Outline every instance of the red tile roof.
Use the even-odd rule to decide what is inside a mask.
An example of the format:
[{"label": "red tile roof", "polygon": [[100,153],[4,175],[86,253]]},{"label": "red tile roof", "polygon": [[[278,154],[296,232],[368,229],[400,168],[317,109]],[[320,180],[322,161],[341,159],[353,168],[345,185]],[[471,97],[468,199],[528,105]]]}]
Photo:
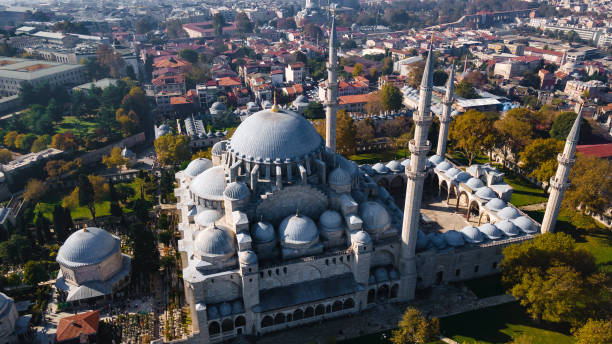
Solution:
[{"label": "red tile roof", "polygon": [[370,94],[360,94],[356,95],[352,95],[340,96],[339,99],[339,103],[340,105],[345,104],[366,103],[368,102],[368,97],[369,99]]},{"label": "red tile roof", "polygon": [[56,336],[56,341],[61,342],[80,337],[81,334],[92,335],[97,333],[99,320],[99,311],[89,311],[89,312],[78,314],[60,319],[57,329]]},{"label": "red tile roof", "polygon": [[608,158],[612,157],[612,143],[607,144],[583,145],[577,145],[577,151],[587,156],[594,156],[600,158]]}]

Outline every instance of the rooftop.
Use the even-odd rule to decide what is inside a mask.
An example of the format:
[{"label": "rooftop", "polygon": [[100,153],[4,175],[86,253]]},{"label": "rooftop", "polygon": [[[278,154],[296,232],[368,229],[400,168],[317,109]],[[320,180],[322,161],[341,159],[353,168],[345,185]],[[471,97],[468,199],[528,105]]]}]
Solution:
[{"label": "rooftop", "polygon": [[57,329],[56,336],[57,342],[67,341],[72,339],[79,338],[82,334],[87,335],[92,335],[97,333],[98,329],[99,315],[99,311],[96,310],[70,316],[60,319]]},{"label": "rooftop", "polygon": [[63,72],[85,68],[81,65],[64,64],[40,60],[24,59],[20,58],[0,57],[0,77],[25,81],[29,81]]}]

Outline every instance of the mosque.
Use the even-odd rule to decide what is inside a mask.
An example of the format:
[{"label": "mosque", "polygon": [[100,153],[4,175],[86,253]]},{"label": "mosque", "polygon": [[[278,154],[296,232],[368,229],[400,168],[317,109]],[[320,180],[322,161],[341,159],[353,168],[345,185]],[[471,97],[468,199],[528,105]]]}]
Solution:
[{"label": "mosque", "polygon": [[[216,343],[241,335],[260,335],[323,320],[362,312],[381,303],[409,301],[415,297],[415,290],[449,282],[461,281],[497,273],[504,246],[532,238],[539,233],[552,230],[574,157],[580,117],[576,120],[563,154],[559,156],[559,171],[551,182],[551,199],[542,226],[508,203],[513,189],[503,182],[503,174],[489,165],[474,165],[463,171],[444,158],[453,96],[453,73],[449,79],[436,154],[428,157],[429,143],[426,136],[434,115],[430,112],[433,69],[431,58],[427,60],[421,86],[418,113],[414,113],[415,135],[410,143],[411,159],[383,164],[359,166],[335,153],[337,98],[337,66],[335,22],[332,18],[326,99],[326,141],[319,135],[310,122],[295,112],[275,106],[254,113],[244,120],[230,139],[219,142],[212,147],[212,160],[196,159],[176,175],[178,186],[175,190],[180,221],[178,227],[183,239],[179,240],[186,299],[191,308],[193,332],[190,342]],[[434,198],[451,211],[437,211],[429,205]],[[398,199],[405,201],[403,209],[397,206]]]}]

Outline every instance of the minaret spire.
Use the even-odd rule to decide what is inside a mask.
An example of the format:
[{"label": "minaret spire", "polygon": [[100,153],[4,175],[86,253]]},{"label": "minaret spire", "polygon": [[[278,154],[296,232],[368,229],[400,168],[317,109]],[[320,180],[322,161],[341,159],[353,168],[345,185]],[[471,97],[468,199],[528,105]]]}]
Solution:
[{"label": "minaret spire", "polygon": [[415,124],[415,130],[414,139],[409,142],[409,147],[411,154],[410,165],[406,167],[407,183],[401,238],[400,265],[400,275],[401,279],[399,297],[402,302],[414,298],[417,277],[415,253],[420,214],[423,185],[426,174],[425,169],[426,155],[430,148],[430,144],[427,139],[428,131],[433,119],[430,109],[433,84],[433,39],[430,46],[420,89],[420,93],[418,113],[413,114],[413,120]]},{"label": "minaret spire", "polygon": [[563,152],[557,156],[558,166],[556,174],[550,181],[550,193],[544,217],[542,221],[541,233],[554,232],[555,226],[565,191],[570,185],[568,179],[571,168],[575,162],[575,153],[579,138],[580,130],[580,125],[582,114],[582,105],[575,120],[566,141]]},{"label": "minaret spire", "polygon": [[337,58],[337,41],[335,17],[335,8],[330,8],[331,16],[331,27],[329,37],[329,60],[327,65],[328,77],[326,88],[326,98],[325,102],[326,108],[326,146],[330,151],[335,152],[336,150],[336,119],[338,107],[338,102],[337,97],[338,93],[337,70],[338,59]]},{"label": "minaret spire", "polygon": [[449,128],[449,125],[452,119],[451,115],[454,93],[454,78],[455,68],[454,63],[451,67],[450,75],[449,76],[446,87],[446,93],[443,102],[443,112],[439,119],[440,121],[440,125],[436,155],[440,156],[444,158],[446,150],[447,140]]}]

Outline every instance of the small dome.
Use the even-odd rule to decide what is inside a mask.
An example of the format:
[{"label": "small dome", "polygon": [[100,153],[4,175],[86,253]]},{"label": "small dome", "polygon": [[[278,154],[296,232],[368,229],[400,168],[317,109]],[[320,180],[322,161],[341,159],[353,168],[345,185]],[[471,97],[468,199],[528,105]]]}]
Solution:
[{"label": "small dome", "polygon": [[368,201],[359,205],[359,214],[363,222],[363,226],[368,233],[373,233],[387,229],[391,222],[391,219],[387,211],[380,203],[372,201]]},{"label": "small dome", "polygon": [[232,306],[227,302],[223,302],[219,307],[219,309],[220,315],[224,317],[232,314]]},{"label": "small dome", "polygon": [[527,234],[532,234],[537,232],[538,231],[537,227],[533,221],[528,217],[526,216],[520,216],[516,218],[511,220],[511,222],[517,226],[521,231]]},{"label": "small dome", "polygon": [[380,283],[389,281],[389,277],[387,269],[383,267],[379,267],[375,269],[374,274],[377,283]]},{"label": "small dome", "polygon": [[326,210],[320,215],[319,222],[321,230],[342,230],[342,219],[341,215],[337,212],[333,210]]},{"label": "small dome", "polygon": [[202,227],[208,227],[213,224],[220,219],[224,215],[221,211],[214,209],[205,209],[197,213],[194,218],[194,222],[198,225]]},{"label": "small dome", "polygon": [[428,160],[435,165],[437,165],[443,161],[445,159],[438,155],[432,155]]},{"label": "small dome", "polygon": [[393,160],[386,164],[386,167],[393,172],[399,172],[403,171],[403,168],[399,161],[395,160]]},{"label": "small dome", "polygon": [[444,173],[449,177],[451,177],[451,178],[456,176],[463,171],[460,170],[460,169],[453,167],[449,169]]},{"label": "small dome", "polygon": [[497,198],[497,195],[491,188],[487,187],[482,187],[478,189],[475,194],[479,197],[483,199],[487,199],[489,200],[495,198]]},{"label": "small dome", "polygon": [[410,165],[411,160],[408,158],[406,159],[404,159],[401,163],[402,166],[406,167]]},{"label": "small dome", "polygon": [[476,228],[472,226],[466,226],[461,230],[461,234],[464,236],[464,240],[469,243],[475,244],[480,243],[485,240],[484,239],[483,234]]},{"label": "small dome", "polygon": [[213,146],[211,150],[211,154],[214,156],[218,156],[222,155],[225,151],[226,141],[220,141],[216,143]]},{"label": "small dome", "polygon": [[103,229],[95,227],[89,227],[85,229],[78,230],[69,236],[68,238],[60,248],[57,255],[57,262],[70,267],[74,267],[97,264],[102,262],[111,255],[119,251],[120,247],[120,240]]},{"label": "small dome", "polygon": [[335,169],[329,174],[329,176],[328,181],[330,185],[334,185],[338,186],[349,185],[351,184],[351,178],[349,173],[343,169],[339,167]]},{"label": "small dome", "polygon": [[371,243],[371,238],[369,234],[363,230],[361,230],[351,235],[351,242],[361,244],[366,244],[366,245]]},{"label": "small dome", "polygon": [[516,218],[521,215],[520,214],[516,208],[509,206],[507,206],[498,212],[497,215],[500,218],[504,220],[508,220]]},{"label": "small dome", "polygon": [[454,178],[457,182],[464,183],[470,179],[471,177],[472,176],[468,173],[464,171],[459,172]]},{"label": "small dome", "polygon": [[243,313],[244,311],[244,306],[241,300],[235,300],[232,304],[232,313],[235,314]]},{"label": "small dome", "polygon": [[253,225],[251,230],[253,238],[256,243],[267,243],[272,241],[276,239],[276,234],[273,226],[269,223],[260,221]]},{"label": "small dome", "polygon": [[246,265],[252,265],[257,264],[258,260],[258,258],[256,254],[252,251],[248,250],[249,251],[240,251],[238,255],[240,263]]},{"label": "small dome", "polygon": [[429,240],[422,230],[418,230],[416,246],[417,250],[422,250],[426,249],[429,243]]},{"label": "small dome", "polygon": [[201,198],[208,200],[220,201],[223,200],[223,193],[225,189],[225,172],[223,166],[216,166],[208,169],[194,178],[194,180],[190,183],[189,188],[194,194]]},{"label": "small dome", "polygon": [[495,224],[495,226],[501,230],[505,235],[510,237],[519,235],[520,233],[518,227],[517,227],[510,221],[506,219],[502,221]]},{"label": "small dome", "polygon": [[282,242],[293,244],[308,244],[318,239],[318,228],[312,219],[307,216],[301,215],[291,215],[284,219],[279,226],[279,236]]},{"label": "small dome", "polygon": [[389,277],[391,280],[395,280],[399,279],[399,274],[397,270],[395,269],[391,269],[389,272]]},{"label": "small dome", "polygon": [[211,226],[203,230],[198,233],[194,242],[194,251],[198,254],[204,256],[227,256],[235,253],[235,244],[234,235],[227,230],[215,226]]},{"label": "small dome", "polygon": [[385,174],[389,172],[389,170],[385,165],[381,163],[378,163],[372,166],[372,167],[374,171],[381,174]]},{"label": "small dome", "polygon": [[484,187],[484,182],[483,184],[482,180],[475,178],[470,178],[465,184],[473,190],[478,189],[482,187]]},{"label": "small dome", "polygon": [[453,167],[448,161],[442,161],[442,162],[436,165],[436,168],[441,171],[445,171]]},{"label": "small dome", "polygon": [[449,230],[443,234],[445,239],[449,246],[455,247],[459,247],[464,245],[465,243],[463,236],[460,232],[453,230]]},{"label": "small dome", "polygon": [[447,245],[446,240],[445,240],[443,235],[438,234],[430,233],[429,239],[430,241],[437,250],[439,250],[444,249]]},{"label": "small dome", "polygon": [[362,165],[358,167],[362,170],[362,171],[371,176],[372,175],[374,175],[376,173],[370,165]]},{"label": "small dome", "polygon": [[210,109],[212,111],[225,111],[226,109],[226,107],[224,103],[217,101],[213,103]]},{"label": "small dome", "polygon": [[495,211],[499,211],[505,208],[507,204],[506,203],[506,202],[498,198],[494,198],[492,199],[486,203],[485,207],[491,210]]},{"label": "small dome", "polygon": [[248,187],[244,183],[240,182],[232,182],[228,184],[224,191],[224,196],[231,200],[242,200],[247,199],[250,195],[250,191]]},{"label": "small dome", "polygon": [[216,306],[212,305],[211,305],[207,307],[207,315],[208,319],[216,319],[220,317],[218,308]]},{"label": "small dome", "polygon": [[478,227],[478,230],[486,237],[491,240],[496,240],[502,238],[504,234],[501,230],[494,225],[489,223],[486,223]]}]

